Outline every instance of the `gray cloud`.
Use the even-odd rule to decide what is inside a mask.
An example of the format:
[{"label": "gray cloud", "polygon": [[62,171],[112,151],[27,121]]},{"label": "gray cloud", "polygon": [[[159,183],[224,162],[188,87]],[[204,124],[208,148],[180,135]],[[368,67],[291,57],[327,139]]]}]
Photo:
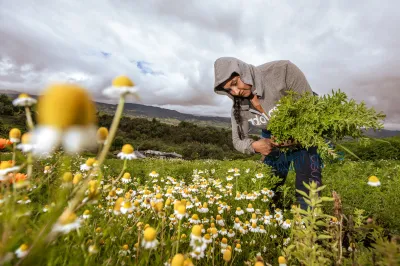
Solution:
[{"label": "gray cloud", "polygon": [[[173,1],[152,0],[144,1],[96,1],[96,6],[84,1],[64,1],[42,1],[40,6],[21,1],[0,1],[0,89],[11,89],[37,93],[51,81],[66,80],[78,82],[89,89],[96,99],[106,100],[101,94],[101,89],[110,85],[112,78],[121,74],[129,74],[140,88],[142,103],[168,107],[184,112],[210,115],[229,116],[231,100],[213,94],[213,64],[216,58],[223,56],[234,56],[255,65],[274,60],[287,59],[298,65],[305,74],[313,90],[321,94],[340,88],[354,98],[387,113],[386,126],[400,129],[400,72],[400,37],[397,33],[400,22],[395,1],[387,1],[386,5],[375,1],[351,1],[269,2],[260,0],[244,1],[202,1],[190,2],[181,0]],[[136,61],[146,61],[153,71],[162,75],[145,74],[136,65]]]}]

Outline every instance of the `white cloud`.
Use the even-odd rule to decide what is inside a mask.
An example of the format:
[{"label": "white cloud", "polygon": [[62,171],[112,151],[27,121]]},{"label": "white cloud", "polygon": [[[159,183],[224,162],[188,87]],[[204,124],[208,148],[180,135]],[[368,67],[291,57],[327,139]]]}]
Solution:
[{"label": "white cloud", "polygon": [[[298,65],[305,74],[313,90],[321,94],[340,88],[351,96],[387,113],[387,125],[400,127],[400,89],[399,58],[400,36],[396,34],[399,21],[397,2],[393,0],[384,4],[374,1],[309,1],[305,2],[252,0],[246,1],[186,1],[182,0],[170,1],[157,0],[119,1],[95,1],[59,1],[43,1],[39,4],[22,1],[0,1],[0,40],[0,89],[22,90],[37,93],[53,80],[74,81],[86,86],[98,99],[102,99],[100,91],[111,83],[112,78],[121,74],[128,74],[140,88],[142,103],[167,107],[183,112],[198,114],[229,116],[231,101],[213,93],[213,63],[220,56],[233,56],[255,65],[274,60],[287,59]],[[147,69],[157,75],[142,73]],[[142,69],[138,68],[138,62],[144,62]]]}]

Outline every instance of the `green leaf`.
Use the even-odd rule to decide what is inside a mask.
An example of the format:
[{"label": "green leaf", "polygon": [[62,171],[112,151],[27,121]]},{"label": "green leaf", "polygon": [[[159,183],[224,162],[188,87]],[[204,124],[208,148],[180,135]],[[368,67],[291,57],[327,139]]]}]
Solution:
[{"label": "green leaf", "polygon": [[320,240],[326,239],[330,239],[333,237],[329,235],[319,235],[316,237]]},{"label": "green leaf", "polygon": [[334,201],[334,198],[330,197],[321,197],[321,200],[324,201]]}]

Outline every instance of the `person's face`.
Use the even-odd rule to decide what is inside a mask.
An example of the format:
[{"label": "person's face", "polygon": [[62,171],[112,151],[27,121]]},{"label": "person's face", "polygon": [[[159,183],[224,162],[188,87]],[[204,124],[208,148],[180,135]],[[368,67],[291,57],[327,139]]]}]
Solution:
[{"label": "person's face", "polygon": [[244,97],[249,97],[251,94],[251,85],[245,84],[240,78],[240,76],[236,76],[227,82],[223,87],[225,90],[233,96]]}]

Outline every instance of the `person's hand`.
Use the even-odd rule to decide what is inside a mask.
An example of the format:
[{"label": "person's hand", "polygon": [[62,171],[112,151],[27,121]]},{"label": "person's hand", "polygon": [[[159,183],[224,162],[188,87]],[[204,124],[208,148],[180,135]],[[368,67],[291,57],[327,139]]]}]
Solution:
[{"label": "person's hand", "polygon": [[252,143],[252,146],[255,151],[260,153],[264,155],[268,155],[272,151],[274,147],[277,147],[277,144],[270,139],[268,138],[265,138],[261,139]]}]

